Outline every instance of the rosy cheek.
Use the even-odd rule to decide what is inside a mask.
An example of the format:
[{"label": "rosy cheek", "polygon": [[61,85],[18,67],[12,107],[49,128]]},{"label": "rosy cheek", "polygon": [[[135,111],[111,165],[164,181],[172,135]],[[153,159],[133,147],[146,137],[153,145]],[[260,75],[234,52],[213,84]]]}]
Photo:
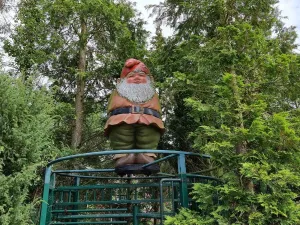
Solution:
[{"label": "rosy cheek", "polygon": [[132,78],[127,78],[126,81],[128,83],[134,83],[134,79]]},{"label": "rosy cheek", "polygon": [[147,83],[147,79],[146,78],[142,78],[140,81],[140,83]]}]

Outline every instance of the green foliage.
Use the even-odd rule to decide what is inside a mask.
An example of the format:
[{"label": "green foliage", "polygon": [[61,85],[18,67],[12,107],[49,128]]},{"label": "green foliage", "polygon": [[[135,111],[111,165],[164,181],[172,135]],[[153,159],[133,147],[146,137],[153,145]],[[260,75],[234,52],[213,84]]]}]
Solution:
[{"label": "green foliage", "polygon": [[[0,224],[31,224],[30,212],[36,203],[35,193],[40,196],[38,185],[42,166],[47,160],[58,155],[55,146],[61,149],[61,155],[73,154],[68,148],[75,119],[74,97],[78,78],[84,82],[84,110],[82,152],[92,151],[108,147],[102,132],[105,119],[105,102],[114,82],[113,78],[118,77],[125,59],[132,57],[143,59],[147,53],[146,62],[158,84],[167,130],[160,144],[160,148],[209,153],[213,158],[208,164],[188,159],[188,170],[198,170],[217,167],[208,174],[221,178],[223,184],[216,186],[209,184],[195,184],[193,194],[199,205],[200,213],[183,209],[174,217],[168,217],[165,224],[292,224],[300,224],[299,203],[294,199],[300,195],[300,150],[299,71],[300,59],[299,54],[293,52],[296,35],[294,28],[286,28],[280,20],[275,0],[253,1],[193,0],[189,1],[167,0],[154,8],[158,24],[165,22],[175,30],[175,36],[165,39],[159,26],[152,42],[153,46],[149,53],[145,50],[147,33],[143,28],[144,21],[138,18],[130,2],[124,1],[91,0],[87,1],[55,0],[22,0],[18,16],[19,24],[11,37],[5,44],[5,50],[15,58],[16,66],[26,82],[22,84],[19,80],[11,79],[4,76],[0,77],[0,156]],[[52,99],[45,90],[34,90],[35,86],[29,85],[33,69],[37,69],[39,73],[50,78],[55,91],[55,107]],[[86,69],[79,71],[79,52],[86,47]],[[75,167],[98,166],[98,160],[92,162],[76,163]],[[86,25],[86,32],[82,32],[82,25]]]},{"label": "green foliage", "polygon": [[[298,165],[299,161],[299,136],[296,135],[294,127],[300,124],[291,122],[296,118],[283,112],[269,117],[267,119],[259,118],[254,121],[250,129],[244,132],[250,149],[243,155],[237,155],[233,150],[233,146],[224,144],[223,137],[205,146],[222,168],[224,168],[222,178],[225,184],[217,187],[210,185],[197,184],[194,188],[195,199],[199,200],[201,212],[205,212],[212,215],[220,224],[230,224],[234,223],[247,224],[295,224],[299,223],[300,216],[299,211],[300,205],[293,201],[299,193],[299,169]],[[248,190],[244,185],[247,178],[253,182],[253,190]],[[212,196],[217,193],[220,200],[219,206],[212,201]],[[211,132],[212,136],[220,136],[215,132]],[[237,133],[231,137],[237,136]]]},{"label": "green foliage", "polygon": [[187,225],[199,225],[212,224],[209,222],[214,222],[212,221],[206,221],[203,219],[199,213],[186,209],[182,209],[181,208],[180,213],[173,217],[167,216],[167,217],[164,223],[166,225]]},{"label": "green foliage", "polygon": [[[300,224],[299,205],[294,199],[300,195],[299,182],[299,162],[300,158],[299,143],[299,93],[296,89],[300,83],[294,78],[299,76],[299,55],[293,52],[295,31],[291,28],[286,30],[280,20],[275,5],[276,1],[268,1],[209,1],[191,1],[182,3],[178,1],[166,1],[153,9],[158,13],[157,20],[166,22],[175,29],[176,35],[168,39],[163,46],[155,50],[153,54],[162,67],[169,71],[169,75],[164,84],[167,89],[167,94],[172,102],[174,114],[168,118],[186,125],[182,132],[185,140],[188,136],[195,150],[212,155],[213,159],[210,166],[219,168],[209,174],[219,177],[223,181],[223,185],[215,186],[208,184],[196,184],[194,188],[194,198],[198,201],[201,214],[184,210],[174,217],[167,220],[166,224]],[[194,222],[192,218],[198,218],[199,223]],[[202,165],[194,161],[200,169]],[[190,118],[194,119],[192,123],[188,122]],[[181,111],[176,112],[177,106]],[[284,42],[283,37],[287,38]]]},{"label": "green foliage", "polygon": [[[113,86],[114,78],[118,77],[125,60],[130,57],[142,58],[146,51],[146,38],[148,33],[143,29],[144,21],[139,18],[131,3],[127,1],[116,1],[100,0],[78,1],[44,0],[40,1],[32,0],[25,0],[20,2],[17,18],[20,22],[12,34],[10,39],[6,40],[4,48],[8,54],[14,58],[18,71],[24,75],[25,81],[32,74],[34,68],[44,76],[49,78],[56,89],[55,99],[59,102],[64,102],[63,109],[57,111],[61,119],[57,127],[56,143],[65,146],[70,145],[75,122],[80,119],[75,110],[79,104],[83,107],[84,113],[79,130],[83,130],[81,145],[82,151],[89,150],[84,148],[91,145],[97,139],[91,139],[88,135],[95,137],[101,137],[99,130],[88,130],[88,120],[101,110],[106,102],[109,93]],[[79,99],[78,93],[83,96],[79,101],[74,101]],[[104,138],[100,141],[104,143]]]},{"label": "green foliage", "polygon": [[47,90],[34,90],[32,85],[28,84],[24,84],[18,79],[13,79],[2,73],[0,79],[0,181],[0,223],[4,225],[25,224],[32,224],[32,213],[39,197],[40,197],[41,189],[40,185],[42,173],[42,167],[50,160],[58,156],[59,152],[53,145],[53,134],[55,121],[53,115],[55,105]]}]

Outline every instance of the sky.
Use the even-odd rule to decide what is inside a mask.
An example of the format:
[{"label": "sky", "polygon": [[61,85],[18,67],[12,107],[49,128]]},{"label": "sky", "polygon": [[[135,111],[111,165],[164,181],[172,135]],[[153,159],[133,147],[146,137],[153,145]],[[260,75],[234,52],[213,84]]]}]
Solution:
[{"label": "sky", "polygon": [[[296,26],[296,30],[299,37],[298,38],[296,42],[300,45],[300,0],[280,0],[278,5],[281,12],[282,10],[281,15],[288,18],[284,19],[283,20],[287,26]],[[153,24],[153,19],[148,17],[151,11],[151,10],[147,11],[144,7],[149,4],[158,4],[163,0],[136,0],[137,7],[138,9],[142,14],[145,19],[148,23],[146,26],[146,30],[147,30],[151,31],[152,35],[155,31],[155,27]],[[165,36],[167,36],[171,35],[171,30],[165,27],[164,26],[163,31]]]},{"label": "sky", "polygon": [[[300,52],[300,0],[279,0],[278,6],[281,11],[281,15],[288,18],[283,19],[283,20],[287,26],[295,26],[298,36],[299,36],[296,42],[299,46],[296,52]],[[145,27],[147,31],[150,31],[154,36],[155,31],[155,27],[153,23],[153,18],[149,18],[150,10],[147,11],[144,7],[149,4],[158,4],[164,0],[133,0],[131,1],[136,1],[137,8],[142,14],[144,18],[148,23]],[[168,27],[163,27],[163,30],[164,36],[170,36],[172,33],[171,29],[167,28]],[[3,52],[3,51],[1,43],[0,44],[0,57]],[[2,59],[9,62],[8,57]],[[0,18],[1,19],[3,19],[3,17]],[[6,64],[6,62],[3,63]]]}]

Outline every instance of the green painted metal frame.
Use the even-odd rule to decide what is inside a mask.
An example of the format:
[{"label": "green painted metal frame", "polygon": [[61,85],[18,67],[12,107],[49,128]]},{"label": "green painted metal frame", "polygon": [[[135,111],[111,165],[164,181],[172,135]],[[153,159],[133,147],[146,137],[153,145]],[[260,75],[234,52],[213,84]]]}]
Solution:
[{"label": "green painted metal frame", "polygon": [[[178,182],[178,184],[180,200],[179,205],[186,208],[189,206],[188,185],[188,177],[196,177],[206,179],[216,180],[215,178],[192,174],[187,174],[185,162],[186,156],[195,156],[205,158],[210,158],[209,155],[186,152],[171,150],[145,150],[136,149],[132,150],[119,150],[95,152],[73,155],[56,159],[47,164],[45,175],[45,181],[44,185],[43,198],[41,206],[40,225],[50,225],[52,209],[48,207],[51,202],[47,202],[54,198],[52,189],[55,187],[55,174],[71,177],[74,177],[75,187],[64,187],[64,189],[72,190],[73,189],[77,192],[74,198],[74,202],[77,202],[79,195],[79,190],[90,188],[88,186],[80,187],[80,178],[103,179],[120,179],[119,177],[95,176],[87,175],[89,176],[81,175],[83,173],[105,173],[114,172],[114,169],[97,169],[75,170],[58,170],[52,171],[53,165],[66,161],[78,158],[84,158],[94,156],[99,156],[119,154],[138,153],[153,153],[167,155],[143,166],[146,167],[166,160],[172,158],[177,157],[178,167],[178,175],[170,174],[160,174],[157,176],[152,176],[142,179],[148,179],[157,178],[161,179],[160,186],[161,190],[160,194],[162,195],[163,182],[172,182],[172,187],[174,182]],[[118,200],[117,203],[129,203],[133,204],[133,210],[132,214],[123,214],[123,216],[133,216],[133,225],[138,225],[139,221],[138,217],[142,215],[148,217],[142,213],[139,213],[139,204],[142,202],[148,202],[145,200],[141,201],[137,200],[123,201]],[[78,207],[78,205],[73,203],[72,217],[73,219],[80,218]],[[57,224],[85,224],[72,219],[72,222],[54,223]],[[156,216],[161,220],[161,225],[164,217],[163,207],[161,207],[160,215]],[[104,188],[113,188],[116,186],[107,184]],[[163,198],[161,195],[159,203],[163,205]],[[101,224],[101,222],[97,223],[89,222],[89,224]],[[100,188],[99,184],[96,188]],[[59,187],[55,189],[59,191]],[[114,203],[113,199],[110,203]],[[125,177],[124,179],[131,179]],[[53,210],[53,212],[59,212],[54,210]],[[132,187],[132,184],[128,185]],[[174,205],[178,203],[173,203]]]},{"label": "green painted metal frame", "polygon": [[[179,182],[182,180],[178,178],[164,178],[160,180],[160,218],[162,222],[164,219],[164,207],[163,192],[163,183],[165,182],[169,182],[171,181],[173,185],[174,180],[175,182]],[[172,207],[174,207],[175,208],[174,204]],[[174,199],[174,196],[173,197]]]},{"label": "green painted metal frame", "polygon": [[[142,153],[146,153],[165,154],[186,155],[198,156],[209,159],[210,157],[209,155],[205,154],[201,154],[188,152],[172,150],[162,150],[142,149],[135,149],[131,150],[121,150],[105,151],[95,152],[80,154],[63,157],[57,159],[50,162],[49,162],[47,166],[50,166],[59,162],[77,158],[84,158],[92,156],[111,155],[120,154],[124,154],[135,153],[133,154]],[[154,162],[153,163],[157,162],[157,160]]]}]

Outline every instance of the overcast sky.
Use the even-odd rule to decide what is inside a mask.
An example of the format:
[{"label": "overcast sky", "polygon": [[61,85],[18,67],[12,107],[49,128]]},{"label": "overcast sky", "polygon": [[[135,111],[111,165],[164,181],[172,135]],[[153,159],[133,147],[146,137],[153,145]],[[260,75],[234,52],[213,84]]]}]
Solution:
[{"label": "overcast sky", "polygon": [[[285,22],[287,26],[296,26],[298,37],[297,42],[300,46],[300,0],[280,0],[279,4],[279,8],[282,12],[282,16],[285,16],[289,18],[283,20]],[[150,11],[147,11],[144,7],[149,4],[157,4],[163,0],[136,0],[138,10],[141,11],[144,16],[144,17],[148,22],[146,29],[152,32],[152,33],[156,31],[155,30],[153,23],[153,19],[147,17],[150,13]],[[165,32],[164,30],[165,35],[169,35],[171,34],[169,29],[165,28]]]},{"label": "overcast sky", "polygon": [[[283,21],[285,22],[287,26],[295,26],[298,36],[299,36],[296,42],[300,47],[300,0],[280,0],[279,3],[279,8],[282,12],[282,16],[288,17]],[[138,10],[142,13],[144,19],[149,23],[146,25],[146,29],[154,34],[155,30],[155,26],[153,24],[153,19],[149,17],[150,11],[147,11],[144,7],[149,4],[160,4],[158,3],[164,0],[131,0],[136,2]],[[164,35],[166,36],[171,35],[171,30],[167,28],[164,28]],[[3,53],[2,45],[0,42],[0,56],[2,52]],[[6,57],[2,59],[5,61],[9,61],[7,57],[6,55]],[[299,46],[297,52],[300,52],[300,48]],[[1,19],[3,19],[3,17],[0,18]],[[6,64],[5,62],[2,63]]]}]

